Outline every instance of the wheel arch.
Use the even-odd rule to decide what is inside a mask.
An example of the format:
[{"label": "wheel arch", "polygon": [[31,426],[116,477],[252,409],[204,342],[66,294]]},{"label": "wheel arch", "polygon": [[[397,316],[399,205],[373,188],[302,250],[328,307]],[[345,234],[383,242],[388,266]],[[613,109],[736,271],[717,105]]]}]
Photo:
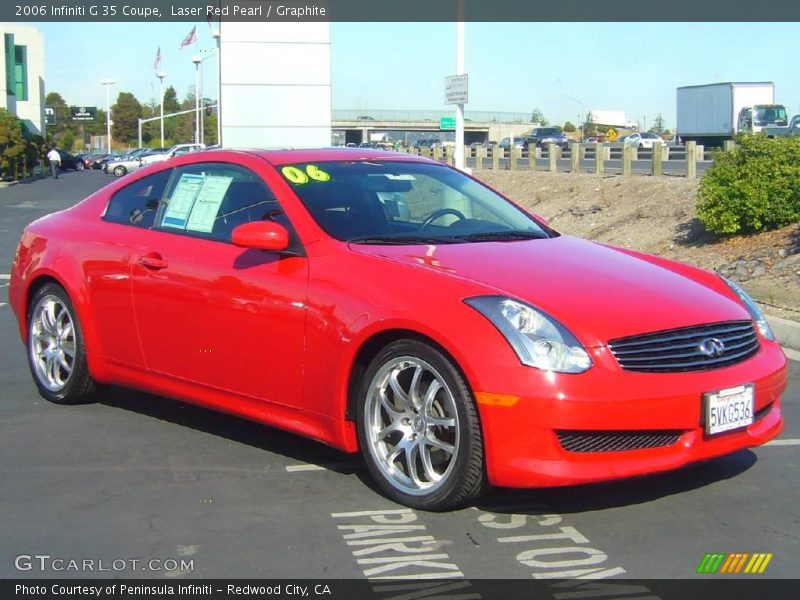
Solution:
[{"label": "wheel arch", "polygon": [[355,422],[357,407],[359,384],[369,365],[382,349],[394,342],[403,339],[412,339],[429,345],[445,356],[464,379],[472,392],[474,393],[474,389],[466,372],[457,356],[442,343],[429,335],[413,329],[401,327],[395,327],[374,332],[362,342],[355,354],[350,366],[347,382],[344,420]]},{"label": "wheel arch", "polygon": [[85,290],[76,290],[67,283],[67,278],[56,272],[49,269],[42,269],[31,277],[22,292],[20,307],[21,314],[20,325],[20,330],[23,342],[27,345],[28,341],[28,325],[30,317],[31,300],[39,290],[49,283],[55,284],[62,288],[69,298],[73,306],[80,325],[86,350],[87,361],[90,373],[95,379],[102,370],[102,365],[98,355],[100,344],[91,320],[88,314],[90,312],[86,306]]}]

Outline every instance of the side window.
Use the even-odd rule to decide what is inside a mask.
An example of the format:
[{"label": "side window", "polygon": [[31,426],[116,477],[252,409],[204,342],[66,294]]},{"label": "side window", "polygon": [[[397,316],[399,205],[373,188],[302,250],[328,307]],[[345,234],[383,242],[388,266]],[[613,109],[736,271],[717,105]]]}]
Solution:
[{"label": "side window", "polygon": [[241,224],[261,220],[273,220],[292,230],[276,198],[256,174],[240,166],[222,163],[201,163],[177,168],[164,202],[164,206],[157,225],[165,230],[187,233],[214,240],[230,242],[232,229]]},{"label": "side window", "polygon": [[106,221],[145,228],[154,226],[156,214],[163,196],[166,185],[173,170],[167,169],[131,183],[113,194],[102,218]]}]

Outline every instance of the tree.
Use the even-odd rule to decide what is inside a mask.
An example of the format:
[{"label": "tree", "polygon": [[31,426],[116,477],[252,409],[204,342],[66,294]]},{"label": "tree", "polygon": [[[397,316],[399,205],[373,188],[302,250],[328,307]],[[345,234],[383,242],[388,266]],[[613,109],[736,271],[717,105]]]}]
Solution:
[{"label": "tree", "polygon": [[568,133],[575,132],[576,130],[576,126],[572,123],[570,121],[566,121],[563,127],[563,131]]},{"label": "tree", "polygon": [[587,113],[586,119],[583,125],[583,137],[593,137],[598,135],[598,128],[596,124],[591,120],[591,113]]},{"label": "tree", "polygon": [[662,135],[665,130],[665,121],[661,113],[659,113],[654,120],[652,127],[649,130],[649,132],[654,133],[658,135]]},{"label": "tree", "polygon": [[76,124],[71,121],[71,115],[69,106],[61,95],[57,92],[49,92],[45,99],[45,106],[53,109],[55,117],[55,124],[47,126],[47,132],[51,138],[54,144],[63,145],[63,137],[69,132],[72,139],[68,137],[67,141],[71,144],[77,134],[78,128]]},{"label": "tree", "polygon": [[531,118],[531,123],[537,123],[542,126],[548,126],[549,122],[540,109],[536,108],[532,111]]},{"label": "tree", "polygon": [[178,111],[182,109],[177,99],[177,93],[174,86],[170,85],[165,91],[164,96],[164,114],[173,113]]},{"label": "tree", "polygon": [[116,103],[112,108],[112,138],[119,142],[127,143],[138,138],[138,121],[142,114],[142,107],[139,101],[129,92],[120,92]]},{"label": "tree", "polygon": [[0,180],[4,180],[10,177],[16,179],[22,174],[23,178],[33,166],[33,161],[39,152],[35,145],[41,139],[39,135],[37,140],[27,140],[23,132],[22,123],[19,119],[4,108],[0,108]]}]

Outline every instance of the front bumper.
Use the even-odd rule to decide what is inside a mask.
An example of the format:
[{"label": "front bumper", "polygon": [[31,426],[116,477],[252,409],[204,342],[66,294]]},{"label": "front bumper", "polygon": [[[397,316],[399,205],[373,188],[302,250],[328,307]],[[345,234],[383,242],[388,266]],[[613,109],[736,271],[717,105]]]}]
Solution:
[{"label": "front bumper", "polygon": [[[762,341],[760,352],[747,360],[731,367],[699,372],[662,374],[625,372],[621,369],[606,348],[593,349],[594,368],[580,375],[551,374],[521,366],[494,372],[491,378],[498,382],[492,392],[519,398],[512,407],[479,403],[489,480],[496,485],[510,487],[543,487],[594,482],[643,475],[667,470],[762,444],[778,435],[783,429],[780,396],[786,386],[788,371],[787,360],[778,344]],[[753,382],[755,389],[755,422],[746,428],[711,436],[705,434],[702,419],[703,393]],[[583,452],[568,451],[562,445],[557,432],[662,432],[666,430],[677,433],[677,441],[658,447],[641,449]]]}]

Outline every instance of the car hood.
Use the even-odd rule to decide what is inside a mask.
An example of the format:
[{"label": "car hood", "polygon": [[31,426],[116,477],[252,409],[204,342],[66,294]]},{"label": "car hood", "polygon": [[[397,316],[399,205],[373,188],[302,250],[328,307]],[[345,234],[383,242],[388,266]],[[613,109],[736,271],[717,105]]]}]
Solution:
[{"label": "car hood", "polygon": [[422,246],[350,245],[354,251],[438,272],[443,277],[464,279],[486,286],[486,294],[502,294],[524,300],[545,311],[571,329],[588,346],[604,345],[609,339],[704,323],[751,318],[746,310],[734,299],[668,267],[644,259],[623,250],[568,236],[547,239],[509,242],[492,242]]}]

